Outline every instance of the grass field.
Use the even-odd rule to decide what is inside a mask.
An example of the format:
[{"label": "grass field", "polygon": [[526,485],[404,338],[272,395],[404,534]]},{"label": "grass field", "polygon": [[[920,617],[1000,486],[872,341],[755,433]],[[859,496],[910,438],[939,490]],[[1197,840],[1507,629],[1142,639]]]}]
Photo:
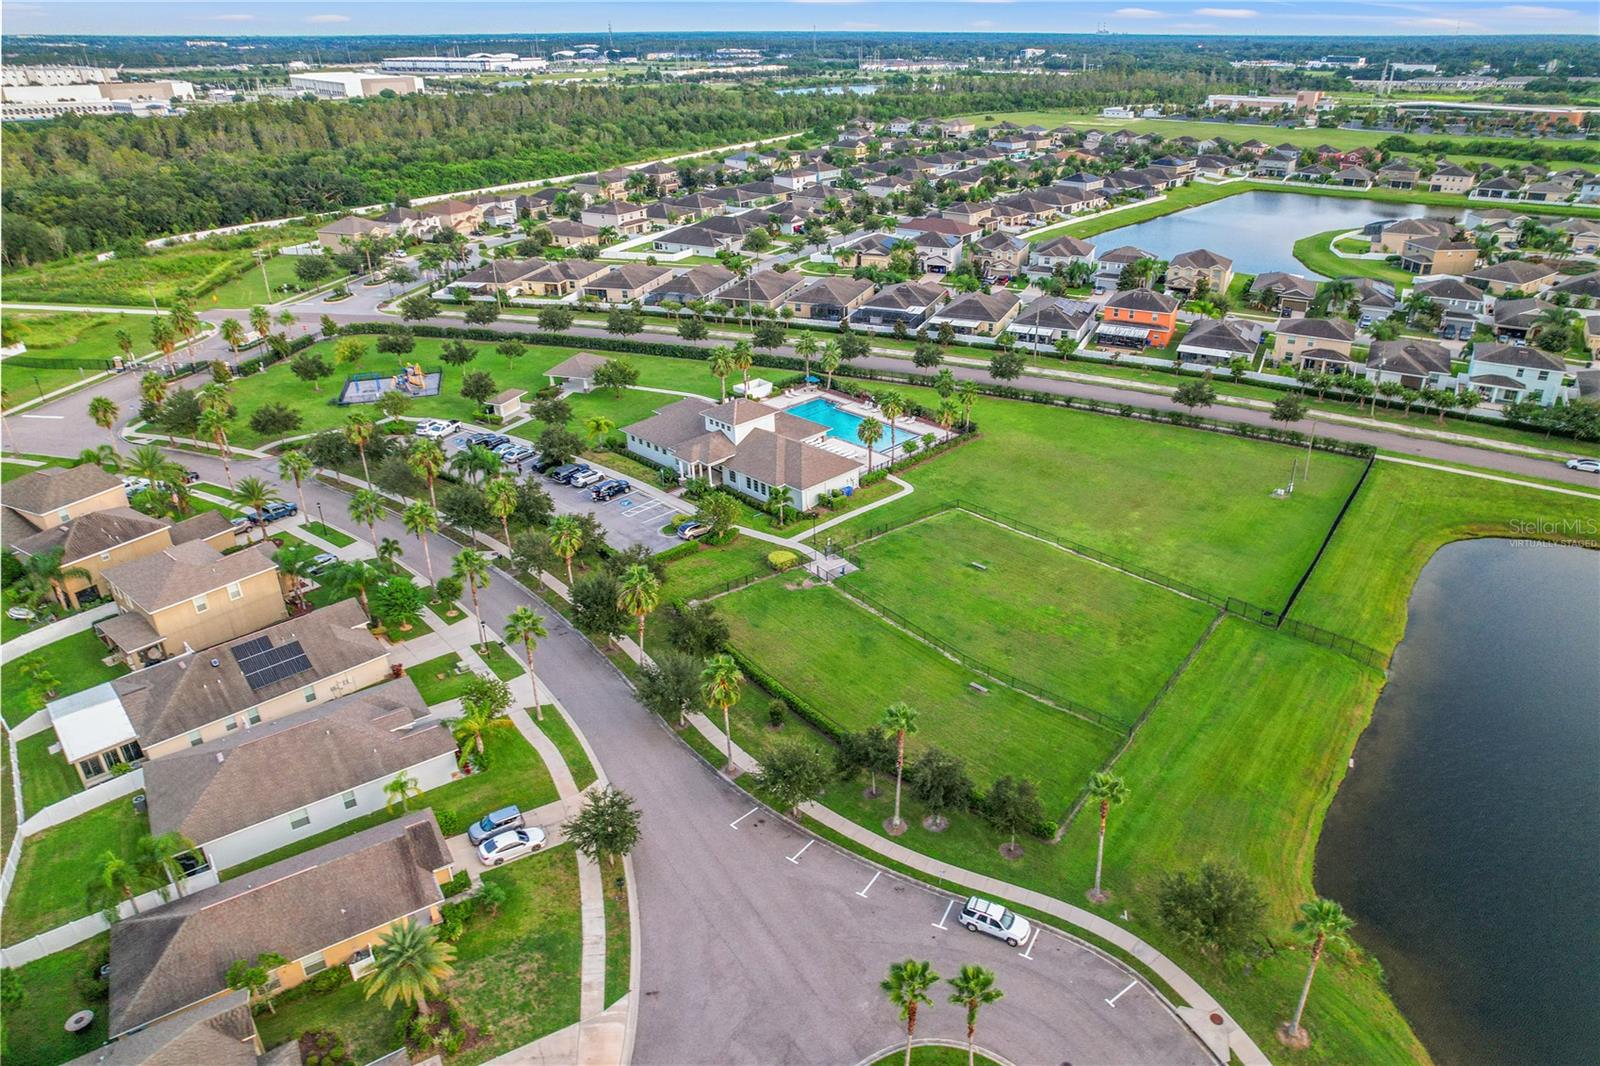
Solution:
[{"label": "grass field", "polygon": [[663,583],[663,600],[695,600],[722,591],[728,581],[772,572],[766,556],[778,546],[744,535],[737,535],[731,542],[715,547],[701,545],[698,551],[672,560],[668,563],[666,579]]},{"label": "grass field", "polygon": [[[1291,500],[1275,499],[1271,490],[1286,484],[1299,451],[1280,445],[1016,401],[980,398],[972,410],[981,438],[902,474],[917,492],[833,530],[843,536],[952,499],[974,501],[1048,531],[1216,593],[1236,596],[1263,606],[1281,609],[1360,474],[1360,461],[1318,453],[1312,460],[1312,478],[1300,481]],[[903,388],[908,396],[926,403],[932,392]]]},{"label": "grass field", "polygon": [[[103,934],[15,969],[24,994],[20,1003],[7,1009],[5,1021],[5,1050],[8,1061],[30,1064],[53,1064],[66,1062],[96,1050],[107,1040],[108,1001],[104,992],[96,988],[96,970],[104,962],[110,935]],[[94,1020],[85,1031],[71,1035],[63,1029],[64,1020],[83,1008],[94,1011]]]},{"label": "grass field", "polygon": [[861,591],[969,655],[1043,689],[1131,724],[1207,627],[1216,610],[960,511],[951,511],[894,532],[857,549],[866,567],[839,582],[847,592]]},{"label": "grass field", "polygon": [[50,359],[60,365],[48,368],[15,365],[8,362],[0,365],[7,393],[6,407],[25,402],[104,370],[111,359],[122,354],[114,335],[120,329],[125,330],[134,341],[133,355],[142,355],[153,348],[148,342],[149,317],[114,314],[48,313],[7,312],[8,326],[16,328],[18,339],[27,345],[26,357]]},{"label": "grass field", "polygon": [[15,799],[10,751],[12,745],[11,734],[5,731],[0,731],[0,853],[9,852],[10,845],[20,822],[20,818]]},{"label": "grass field", "polygon": [[1406,604],[1419,572],[1438,549],[1453,540],[1484,536],[1555,539],[1600,543],[1600,501],[1392,463],[1378,462],[1296,602],[1291,617],[1338,631],[1377,648],[1388,649],[1401,639],[1406,622]]},{"label": "grass field", "polygon": [[[295,293],[307,291],[314,287],[301,283],[294,271],[298,256],[277,255],[265,261],[266,282],[264,282],[260,265],[253,265],[235,278],[222,284],[206,296],[204,302],[213,307],[246,310],[253,307],[282,300]],[[322,284],[331,282],[331,277]]]},{"label": "grass field", "polygon": [[1309,270],[1326,277],[1355,276],[1372,278],[1394,284],[1398,290],[1407,288],[1415,281],[1415,276],[1383,260],[1367,259],[1352,259],[1339,256],[1329,247],[1332,241],[1342,230],[1333,230],[1307,236],[1295,242],[1292,249],[1294,257]]},{"label": "grass field", "polygon": [[12,659],[0,668],[0,709],[7,724],[14,727],[44,706],[43,694],[24,680],[21,663],[36,657],[43,661],[56,679],[55,698],[72,694],[128,673],[126,666],[107,667],[100,661],[110,653],[91,630],[85,630],[54,642],[27,654]]},{"label": "grass field", "polygon": [[89,913],[85,895],[88,882],[95,876],[101,856],[108,850],[124,857],[132,857],[137,840],[150,831],[147,817],[133,809],[131,797],[123,796],[25,840],[15,882],[7,898],[4,926],[0,942],[11,945]]},{"label": "grass field", "polygon": [[[1029,776],[1037,782],[1049,817],[1057,818],[1120,737],[991,682],[985,695],[968,686],[984,679],[853,605],[830,588],[790,589],[778,580],[760,583],[716,601],[731,628],[733,646],[848,730],[876,725],[887,705],[903,699],[921,712],[918,732],[907,742],[910,752],[932,744],[967,759],[973,779],[982,787],[1004,774]],[[982,732],[982,743],[974,743],[974,732]]]},{"label": "grass field", "polygon": [[52,728],[17,741],[17,757],[22,781],[24,817],[30,817],[48,805],[69,797],[82,790],[83,786],[76,771],[61,754],[51,754],[48,749],[57,743],[57,736]]}]

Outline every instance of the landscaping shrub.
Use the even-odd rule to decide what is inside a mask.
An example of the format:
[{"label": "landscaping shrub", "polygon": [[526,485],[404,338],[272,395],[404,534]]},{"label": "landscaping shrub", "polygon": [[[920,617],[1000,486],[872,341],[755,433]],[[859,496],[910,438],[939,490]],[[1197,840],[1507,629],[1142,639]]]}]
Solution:
[{"label": "landscaping shrub", "polygon": [[769,725],[775,728],[781,727],[789,710],[788,704],[783,699],[775,697],[769,701],[767,712]]},{"label": "landscaping shrub", "polygon": [[776,571],[781,572],[789,570],[799,564],[800,558],[798,554],[788,549],[778,549],[769,553],[767,557],[768,564]]},{"label": "landscaping shrub", "polygon": [[470,873],[466,870],[462,870],[441,886],[444,895],[448,897],[461,894],[470,888]]},{"label": "landscaping shrub", "polygon": [[264,435],[281,435],[290,433],[300,428],[302,421],[302,414],[280,403],[268,403],[254,411],[249,420],[250,429]]},{"label": "landscaping shrub", "polygon": [[314,976],[309,983],[312,990],[319,993],[329,992],[353,981],[348,967],[340,966],[327,969]]},{"label": "landscaping shrub", "polygon": [[442,811],[436,810],[435,812],[441,835],[451,837],[466,831],[467,821],[465,817],[453,811]]}]

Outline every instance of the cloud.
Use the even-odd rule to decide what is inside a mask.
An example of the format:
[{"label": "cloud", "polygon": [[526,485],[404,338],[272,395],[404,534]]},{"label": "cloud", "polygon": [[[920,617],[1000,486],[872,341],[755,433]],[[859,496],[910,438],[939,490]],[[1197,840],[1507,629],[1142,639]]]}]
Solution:
[{"label": "cloud", "polygon": [[1138,7],[1124,7],[1112,11],[1111,15],[1131,19],[1153,19],[1163,17],[1162,13],[1153,9]]},{"label": "cloud", "polygon": [[344,23],[350,21],[350,17],[345,15],[337,14],[318,14],[309,16],[304,20],[310,23],[323,24]]},{"label": "cloud", "polygon": [[1402,18],[1394,20],[1394,25],[1418,29],[1433,29],[1454,30],[1458,28],[1477,28],[1479,24],[1472,21],[1446,17],[1418,17],[1414,18]]},{"label": "cloud", "polygon": [[1511,5],[1498,10],[1495,14],[1506,17],[1543,19],[1556,18],[1572,18],[1577,13],[1568,9],[1534,5]]},{"label": "cloud", "polygon": [[215,15],[213,21],[241,23],[253,21],[255,18],[254,14],[241,13]]},{"label": "cloud", "polygon": [[853,6],[864,2],[864,0],[789,0],[790,3],[805,5],[822,5]]},{"label": "cloud", "polygon": [[1195,14],[1208,17],[1230,19],[1246,19],[1258,17],[1259,12],[1255,10],[1246,8],[1231,8],[1203,7],[1195,10]]},{"label": "cloud", "polygon": [[995,20],[989,19],[980,19],[971,21],[970,26],[975,29],[983,30],[996,28],[998,24]]},{"label": "cloud", "polygon": [[841,24],[841,28],[845,30],[860,31],[874,31],[882,29],[881,24],[875,22],[855,21],[847,21]]}]

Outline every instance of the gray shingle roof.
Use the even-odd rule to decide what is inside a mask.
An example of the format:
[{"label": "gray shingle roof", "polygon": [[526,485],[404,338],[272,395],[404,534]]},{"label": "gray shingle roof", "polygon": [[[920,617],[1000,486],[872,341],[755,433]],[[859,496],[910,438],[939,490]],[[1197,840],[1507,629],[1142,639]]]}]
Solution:
[{"label": "gray shingle roof", "polygon": [[41,554],[60,548],[62,552],[62,565],[69,565],[120,545],[157,533],[171,525],[166,520],[149,517],[129,507],[115,507],[86,514],[37,533],[11,545],[20,555],[28,556]]},{"label": "gray shingle roof", "polygon": [[109,582],[145,611],[153,612],[269,570],[277,570],[267,547],[256,544],[230,555],[224,555],[202,541],[190,541],[108,569],[104,573]]},{"label": "gray shingle roof", "polygon": [[6,484],[4,490],[4,505],[20,512],[38,515],[49,515],[71,504],[121,486],[121,479],[92,463],[69,468],[49,467],[31,472]]},{"label": "gray shingle roof", "polygon": [[854,471],[861,465],[854,460],[770,431],[755,430],[750,432],[738,446],[736,454],[725,462],[725,467],[771,485],[787,485],[804,490]]},{"label": "gray shingle roof", "polygon": [[1523,367],[1532,369],[1564,372],[1566,363],[1559,357],[1524,344],[1509,343],[1505,344],[1486,343],[1475,345],[1472,358],[1473,364],[1482,362]]}]

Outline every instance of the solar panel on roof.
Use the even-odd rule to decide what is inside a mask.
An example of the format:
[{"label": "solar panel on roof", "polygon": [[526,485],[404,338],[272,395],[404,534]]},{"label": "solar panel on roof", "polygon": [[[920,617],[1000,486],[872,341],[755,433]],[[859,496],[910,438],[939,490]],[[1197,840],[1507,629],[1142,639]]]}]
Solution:
[{"label": "solar panel on roof", "polygon": [[297,640],[278,647],[267,647],[239,662],[247,684],[254,691],[311,669],[311,663]]},{"label": "solar panel on roof", "polygon": [[236,660],[242,667],[245,659],[271,647],[270,637],[257,637],[234,646],[231,651]]}]

